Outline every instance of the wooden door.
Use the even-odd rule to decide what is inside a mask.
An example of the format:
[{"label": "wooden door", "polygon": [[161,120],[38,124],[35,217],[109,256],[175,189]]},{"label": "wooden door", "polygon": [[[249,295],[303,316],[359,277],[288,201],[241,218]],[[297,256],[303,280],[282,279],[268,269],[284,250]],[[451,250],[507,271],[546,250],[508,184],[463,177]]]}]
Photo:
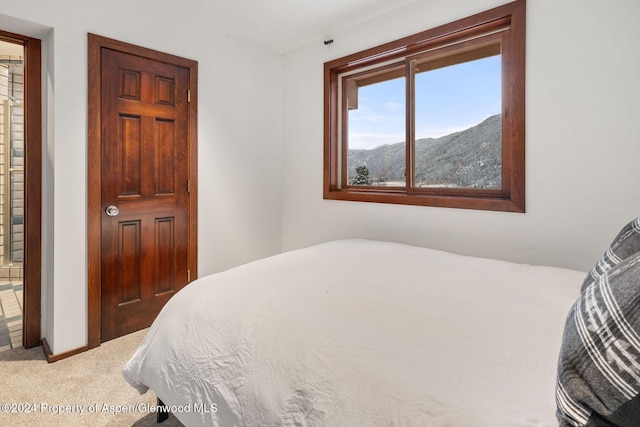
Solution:
[{"label": "wooden door", "polygon": [[101,119],[102,127],[101,180],[101,340],[105,341],[149,326],[167,301],[188,282],[189,208],[189,91],[189,70],[183,67],[105,48],[101,52]]}]

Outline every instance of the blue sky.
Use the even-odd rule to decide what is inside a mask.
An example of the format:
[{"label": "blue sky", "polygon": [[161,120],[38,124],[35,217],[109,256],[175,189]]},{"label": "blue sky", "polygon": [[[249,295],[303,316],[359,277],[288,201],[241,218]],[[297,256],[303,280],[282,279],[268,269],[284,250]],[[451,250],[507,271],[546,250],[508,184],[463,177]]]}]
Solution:
[{"label": "blue sky", "polygon": [[[501,113],[501,72],[500,55],[416,74],[416,139],[442,136],[474,126],[490,116]],[[353,149],[369,149],[381,145],[405,141],[405,78],[400,78],[359,88],[358,101],[358,109],[349,111],[349,147]]]}]

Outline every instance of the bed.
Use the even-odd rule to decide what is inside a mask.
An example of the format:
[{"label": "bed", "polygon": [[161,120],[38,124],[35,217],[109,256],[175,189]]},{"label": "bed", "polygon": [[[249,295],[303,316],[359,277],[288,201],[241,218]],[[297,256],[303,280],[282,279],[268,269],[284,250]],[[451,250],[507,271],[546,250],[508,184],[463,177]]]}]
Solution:
[{"label": "bed", "polygon": [[528,427],[557,426],[555,394],[558,360],[567,314],[574,303],[586,276],[583,272],[544,266],[533,266],[459,255],[396,243],[354,239],[336,241],[288,252],[199,279],[182,290],[165,306],[123,371],[126,380],[142,394],[151,388],[185,426],[505,426]]},{"label": "bed", "polygon": [[167,303],[123,371],[126,380],[142,394],[151,388],[184,425],[239,426],[507,426],[511,427],[574,426],[640,426],[640,217],[625,225],[589,273],[546,266],[534,266],[460,255],[395,243],[365,240],[340,240],[285,253],[202,278],[188,285]]}]

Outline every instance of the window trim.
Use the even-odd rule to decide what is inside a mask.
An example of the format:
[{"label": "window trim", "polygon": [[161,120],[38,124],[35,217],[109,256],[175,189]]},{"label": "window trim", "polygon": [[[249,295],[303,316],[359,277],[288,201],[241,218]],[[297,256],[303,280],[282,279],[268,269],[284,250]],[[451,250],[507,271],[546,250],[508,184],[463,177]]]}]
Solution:
[{"label": "window trim", "polygon": [[[343,57],[324,64],[324,172],[323,199],[430,206],[515,212],[525,212],[525,16],[526,0],[519,0],[502,6],[398,40]],[[502,65],[504,73],[502,83],[502,190],[452,189],[443,189],[404,187],[351,186],[346,182],[339,135],[343,112],[340,104],[339,83],[342,74],[404,58],[409,59],[428,52],[442,52],[450,49],[453,44],[459,45],[499,32],[502,45]],[[407,153],[407,171],[412,169],[411,154]],[[410,151],[412,144],[407,144]]]}]

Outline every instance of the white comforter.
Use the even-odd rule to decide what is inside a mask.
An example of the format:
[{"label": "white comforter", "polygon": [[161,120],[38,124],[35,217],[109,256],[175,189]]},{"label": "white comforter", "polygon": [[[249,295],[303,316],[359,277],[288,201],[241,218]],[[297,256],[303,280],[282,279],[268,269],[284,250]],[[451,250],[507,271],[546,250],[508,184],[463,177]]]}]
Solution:
[{"label": "white comforter", "polygon": [[550,267],[538,267],[464,256],[398,244],[361,240],[344,240],[286,253],[196,280],[170,300],[123,371],[128,382],[142,393],[151,387],[166,404],[181,407],[175,414],[185,425],[252,426],[556,426],[554,392],[557,359],[566,315],[576,297],[585,273]]}]

